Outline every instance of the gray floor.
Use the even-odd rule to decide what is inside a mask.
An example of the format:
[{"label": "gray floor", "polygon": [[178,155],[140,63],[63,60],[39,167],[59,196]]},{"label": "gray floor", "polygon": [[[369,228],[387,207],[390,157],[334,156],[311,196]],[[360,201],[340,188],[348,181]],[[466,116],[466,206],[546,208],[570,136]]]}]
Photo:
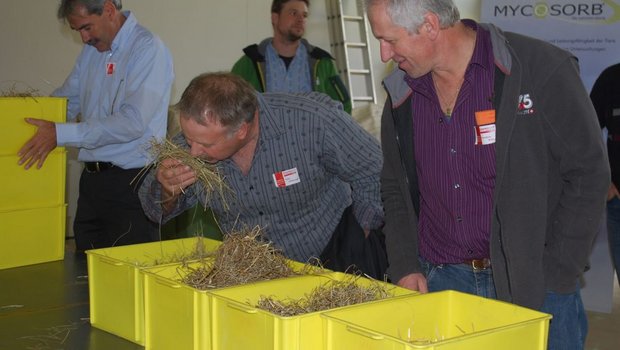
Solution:
[{"label": "gray floor", "polygon": [[120,350],[144,349],[142,347],[90,326],[88,319],[89,311],[86,260],[74,261],[73,253],[68,252],[65,260],[9,269],[0,270],[0,350]]},{"label": "gray floor", "polygon": [[614,284],[612,312],[608,313],[588,312],[589,328],[588,337],[586,343],[586,350],[616,350],[620,349],[620,290],[617,279]]},{"label": "gray floor", "polygon": [[[69,251],[64,261],[60,261],[10,269],[0,270],[0,350],[112,350],[123,350],[144,349],[142,347],[90,326],[88,319],[89,310],[88,297],[88,283],[86,277],[86,261],[74,261],[73,253]],[[613,310],[611,314],[588,312],[590,328],[586,350],[620,350],[620,290],[615,283]],[[68,251],[72,242],[67,242]]]}]

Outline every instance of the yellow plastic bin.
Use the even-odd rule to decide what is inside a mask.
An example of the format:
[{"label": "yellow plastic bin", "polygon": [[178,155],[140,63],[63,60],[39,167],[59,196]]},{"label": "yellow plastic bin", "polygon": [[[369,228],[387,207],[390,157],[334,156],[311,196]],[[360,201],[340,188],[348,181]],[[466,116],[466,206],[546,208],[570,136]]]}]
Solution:
[{"label": "yellow plastic bin", "polygon": [[90,250],[86,251],[88,264],[90,308],[90,321],[93,326],[138,344],[144,345],[144,275],[141,270],[160,264],[172,264],[196,249],[197,244],[201,241],[206,251],[213,251],[220,245],[220,241],[203,238],[188,238]]},{"label": "yellow plastic bin", "polygon": [[[9,268],[46,262],[60,260],[64,258],[66,206],[64,204],[47,207],[8,210],[0,209],[0,269]],[[3,286],[9,289],[10,286]]]},{"label": "yellow plastic bin", "polygon": [[24,118],[29,117],[57,122],[64,122],[66,119],[66,98],[48,97],[0,97],[0,141],[0,155],[16,155],[19,149],[24,145],[27,140],[33,136],[36,131],[36,126],[25,123]]},{"label": "yellow plastic bin", "polygon": [[406,296],[345,309],[327,312],[322,315],[325,329],[325,350],[355,349],[376,350],[401,350],[422,349],[445,350],[472,350],[491,349],[514,350],[545,350],[547,346],[547,338],[550,315],[511,304],[453,291],[445,291],[410,297]]},{"label": "yellow plastic bin", "polygon": [[[255,306],[261,296],[271,297],[277,300],[300,299],[317,287],[327,283],[331,280],[344,280],[350,278],[347,274],[334,273],[318,276],[303,276],[268,282],[257,283],[252,285],[216,290],[212,292],[211,306],[212,322],[211,333],[213,350],[251,349],[256,350],[321,350],[324,344],[322,321],[320,317],[321,311],[288,317],[280,316],[259,308]],[[393,295],[411,295],[417,292],[398,287],[391,284],[387,286]],[[356,283],[367,285],[373,282],[365,278],[359,278]],[[357,347],[344,346],[339,349],[362,349]]]},{"label": "yellow plastic bin", "polygon": [[[166,350],[170,349],[201,350],[211,349],[211,292],[240,287],[230,287],[208,290],[199,290],[181,282],[181,280],[190,270],[182,268],[180,264],[176,264],[145,269],[145,348],[149,350]],[[306,265],[292,260],[287,261],[294,270],[300,272],[308,272]],[[248,287],[265,283],[276,283],[290,278],[284,278],[270,281],[258,282],[246,285]],[[235,328],[245,329],[249,325],[239,324]],[[189,267],[196,268],[199,263],[191,263]],[[289,277],[295,280],[299,277]],[[327,269],[324,273],[330,273]],[[251,347],[245,349],[255,349]]]},{"label": "yellow plastic bin", "polygon": [[66,152],[64,148],[58,148],[49,154],[42,168],[38,169],[34,166],[28,170],[18,164],[19,157],[16,155],[0,155],[0,184],[2,184],[2,193],[0,196],[0,210],[35,208],[54,206],[65,204],[66,163]]}]

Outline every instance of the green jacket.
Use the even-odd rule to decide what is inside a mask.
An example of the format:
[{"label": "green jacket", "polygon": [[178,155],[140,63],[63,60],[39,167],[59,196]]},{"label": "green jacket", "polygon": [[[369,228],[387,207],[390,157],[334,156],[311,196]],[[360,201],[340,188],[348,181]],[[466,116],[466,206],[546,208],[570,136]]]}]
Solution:
[{"label": "green jacket", "polygon": [[[309,56],[314,91],[325,93],[333,99],[342,103],[345,111],[350,114],[352,107],[350,96],[337,71],[332,57],[329,53],[317,47],[310,45],[305,39],[301,39],[302,44],[306,46]],[[231,72],[242,77],[252,85],[258,92],[265,92],[265,54],[266,46],[271,42],[272,38],[267,38],[259,44],[250,45],[243,49],[244,55],[234,65]]]}]

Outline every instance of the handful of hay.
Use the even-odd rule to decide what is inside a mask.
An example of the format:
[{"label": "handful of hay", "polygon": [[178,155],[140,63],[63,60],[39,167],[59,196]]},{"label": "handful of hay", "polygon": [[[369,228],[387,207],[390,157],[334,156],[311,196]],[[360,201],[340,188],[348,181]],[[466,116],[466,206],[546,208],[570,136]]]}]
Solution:
[{"label": "handful of hay", "polygon": [[150,166],[157,166],[162,160],[170,158],[175,159],[190,167],[196,174],[199,182],[203,185],[205,194],[205,203],[209,203],[214,193],[217,193],[222,199],[222,203],[225,209],[228,209],[226,196],[232,194],[232,191],[225,182],[216,165],[208,163],[197,157],[191,155],[184,149],[167,139],[160,142],[156,140],[151,141],[151,153],[155,159],[154,163]]},{"label": "handful of hay", "polygon": [[258,226],[247,232],[240,231],[226,234],[222,243],[215,252],[215,258],[211,264],[206,263],[197,268],[186,267],[191,271],[182,278],[182,282],[195,288],[203,290],[244,284],[253,282],[297,275],[290,266],[282,253],[274,248],[272,244],[260,240],[261,230]]},{"label": "handful of hay", "polygon": [[257,307],[275,314],[286,317],[326,310],[366,302],[383,299],[392,296],[386,285],[373,280],[367,287],[356,282],[362,277],[348,274],[349,278],[342,280],[333,280],[317,287],[303,298],[298,300],[292,299],[279,301],[271,297],[261,297],[257,303]]}]

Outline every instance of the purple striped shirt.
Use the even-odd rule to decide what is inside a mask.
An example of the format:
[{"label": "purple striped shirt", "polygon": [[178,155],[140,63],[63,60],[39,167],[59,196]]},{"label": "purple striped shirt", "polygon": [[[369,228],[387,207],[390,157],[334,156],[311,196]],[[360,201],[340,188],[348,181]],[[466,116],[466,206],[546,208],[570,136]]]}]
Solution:
[{"label": "purple striped shirt", "polygon": [[415,154],[420,193],[419,244],[419,254],[432,263],[460,263],[468,259],[489,257],[489,243],[493,192],[495,184],[495,144],[475,145],[475,112],[493,109],[492,96],[494,77],[494,64],[489,33],[479,28],[475,22],[467,20],[464,23],[477,31],[476,44],[451,118],[446,118],[442,112],[430,73],[416,79],[406,78],[414,93],[412,102]]}]

